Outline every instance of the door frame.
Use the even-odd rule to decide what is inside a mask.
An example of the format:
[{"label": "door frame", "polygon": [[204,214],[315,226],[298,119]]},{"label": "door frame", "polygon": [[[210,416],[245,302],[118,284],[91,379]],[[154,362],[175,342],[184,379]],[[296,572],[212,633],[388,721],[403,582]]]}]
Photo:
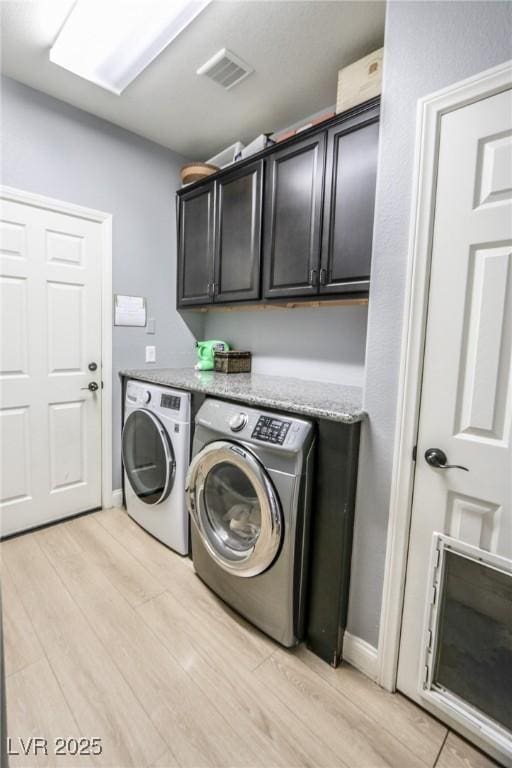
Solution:
[{"label": "door frame", "polygon": [[415,156],[403,322],[401,354],[390,502],[378,647],[378,683],[389,691],[394,691],[396,687],[412,506],[415,466],[413,451],[417,441],[429,292],[429,286],[441,121],[444,114],[512,88],[512,59],[500,65],[420,99],[417,108]]},{"label": "door frame", "polygon": [[102,380],[103,384],[101,414],[101,501],[104,508],[113,507],[112,492],[112,324],[113,308],[112,285],[112,215],[110,214],[53,198],[7,186],[0,185],[0,199],[77,217],[99,223],[101,227],[101,239],[102,243],[101,254],[101,336]]}]

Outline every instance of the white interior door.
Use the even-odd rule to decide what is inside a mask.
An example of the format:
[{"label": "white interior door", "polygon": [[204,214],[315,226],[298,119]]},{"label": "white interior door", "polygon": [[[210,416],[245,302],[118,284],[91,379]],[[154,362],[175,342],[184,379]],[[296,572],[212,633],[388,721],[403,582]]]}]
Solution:
[{"label": "white interior door", "polygon": [[[442,693],[436,698],[429,687],[436,672],[427,666],[434,663],[431,616],[444,598],[435,567],[439,554],[435,532],[454,538],[447,546],[457,549],[457,542],[470,545],[465,556],[493,563],[492,573],[504,573],[502,585],[489,588],[488,607],[501,592],[502,603],[496,608],[510,629],[508,652],[512,662],[512,602],[506,602],[512,559],[511,351],[512,341],[512,94],[509,90],[443,115],[441,126],[429,302],[412,515],[398,676],[399,689],[469,735],[479,734],[480,742],[496,743],[496,733],[482,729],[478,713],[473,724],[463,702],[445,703]],[[436,468],[426,463],[425,452],[433,447],[444,450],[449,464],[461,465],[469,470]],[[467,608],[473,598],[485,597],[485,588],[468,580],[461,588],[461,600]],[[478,675],[481,658],[465,674]],[[497,749],[507,753],[503,744]]]},{"label": "white interior door", "polygon": [[[86,510],[101,506],[101,307],[102,244],[100,223],[36,206],[3,199],[0,203],[1,400],[0,419],[1,479],[1,532],[3,536]],[[94,393],[87,388],[90,382],[99,387]],[[97,367],[94,372],[87,367],[94,363]]]}]

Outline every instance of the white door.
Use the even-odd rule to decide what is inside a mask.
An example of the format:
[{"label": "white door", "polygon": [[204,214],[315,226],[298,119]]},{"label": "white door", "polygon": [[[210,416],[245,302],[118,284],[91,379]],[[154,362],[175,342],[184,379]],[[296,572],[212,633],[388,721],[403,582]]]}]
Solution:
[{"label": "white door", "polygon": [[[1,332],[0,365],[1,386],[0,419],[1,478],[0,491],[1,536],[7,535],[101,505],[101,306],[102,244],[100,223],[28,204],[2,199],[0,203],[0,274]],[[95,392],[87,388],[89,383],[98,387]],[[94,371],[88,370],[91,364],[98,366]]]},{"label": "white door", "polygon": [[[490,658],[470,658],[481,639],[472,624],[478,612],[472,601],[484,600],[479,610],[497,611],[493,618],[486,615],[482,624],[488,631],[499,616],[510,633],[510,646],[494,671],[505,673],[507,660],[512,663],[512,492],[511,418],[512,412],[511,362],[512,332],[512,94],[509,90],[443,115],[441,126],[429,302],[411,527],[398,676],[399,689],[469,735],[481,734],[481,742],[495,743],[504,725],[504,744],[510,715],[505,706],[473,691],[483,681],[476,678],[483,673],[491,686]],[[435,680],[444,662],[436,653],[450,654],[451,673],[466,682],[453,696],[449,685]],[[458,606],[449,590],[448,569],[440,573],[440,566],[452,567],[463,562]],[[441,469],[428,464],[424,454],[432,447],[445,451],[447,463],[468,468]],[[465,658],[473,663],[457,670],[457,629],[466,636]],[[489,713],[503,720],[493,731],[493,722],[482,725]],[[511,679],[506,686],[512,711]],[[445,458],[434,455],[432,462],[442,464]],[[499,696],[501,683],[498,678],[494,695]],[[440,635],[449,631],[452,623],[450,640]],[[456,561],[458,548],[465,560]],[[436,532],[452,538],[435,537]]]}]

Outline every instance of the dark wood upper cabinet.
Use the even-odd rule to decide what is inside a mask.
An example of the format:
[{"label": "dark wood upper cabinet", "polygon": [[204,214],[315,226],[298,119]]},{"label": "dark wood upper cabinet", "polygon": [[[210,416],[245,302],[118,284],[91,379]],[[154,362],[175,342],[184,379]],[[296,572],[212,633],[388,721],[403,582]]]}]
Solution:
[{"label": "dark wood upper cabinet", "polygon": [[320,293],[354,292],[368,290],[371,261],[379,128],[377,109],[373,121],[361,126],[341,124],[333,127],[328,131],[325,194],[323,236],[320,281]]},{"label": "dark wood upper cabinet", "polygon": [[181,194],[179,199],[178,218],[179,239],[178,256],[178,307],[184,307],[190,305],[203,305],[211,302],[213,294],[214,215],[214,182]]},{"label": "dark wood upper cabinet", "polygon": [[379,101],[377,97],[280,144],[274,145],[178,192],[178,307],[265,301],[278,303],[285,299],[365,295],[369,290],[379,129]]},{"label": "dark wood upper cabinet", "polygon": [[215,249],[215,301],[222,302],[244,301],[259,299],[260,292],[261,216],[262,212],[263,160],[253,164],[234,170],[216,181],[216,226]]},{"label": "dark wood upper cabinet", "polygon": [[323,132],[289,146],[275,150],[266,159],[264,220],[264,246],[263,251],[264,273],[264,298],[303,296],[317,293],[317,286],[321,241],[322,207],[325,152],[325,133]]}]

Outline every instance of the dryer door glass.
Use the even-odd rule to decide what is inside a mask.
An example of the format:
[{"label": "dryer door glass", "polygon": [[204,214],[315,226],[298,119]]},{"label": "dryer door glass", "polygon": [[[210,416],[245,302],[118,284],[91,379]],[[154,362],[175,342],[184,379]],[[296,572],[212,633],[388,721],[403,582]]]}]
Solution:
[{"label": "dryer door glass", "polygon": [[126,420],[122,438],[122,453],[125,472],[132,489],[143,502],[150,505],[158,504],[167,498],[172,488],[174,477],[175,462],[171,443],[167,432],[162,424],[154,414],[149,411],[140,409],[131,413]]},{"label": "dryer door glass", "polygon": [[237,445],[224,441],[216,441],[205,447],[193,460],[189,471],[187,492],[189,509],[204,544],[213,560],[225,570],[240,576],[251,577],[263,572],[272,564],[278,552],[283,534],[282,515],[279,500],[268,473],[253,454]]},{"label": "dryer door glass", "polygon": [[235,465],[227,462],[220,462],[211,469],[206,478],[204,488],[204,505],[209,524],[222,549],[226,548],[239,552],[245,552],[255,546],[261,531],[261,509],[255,488],[245,472]]}]

